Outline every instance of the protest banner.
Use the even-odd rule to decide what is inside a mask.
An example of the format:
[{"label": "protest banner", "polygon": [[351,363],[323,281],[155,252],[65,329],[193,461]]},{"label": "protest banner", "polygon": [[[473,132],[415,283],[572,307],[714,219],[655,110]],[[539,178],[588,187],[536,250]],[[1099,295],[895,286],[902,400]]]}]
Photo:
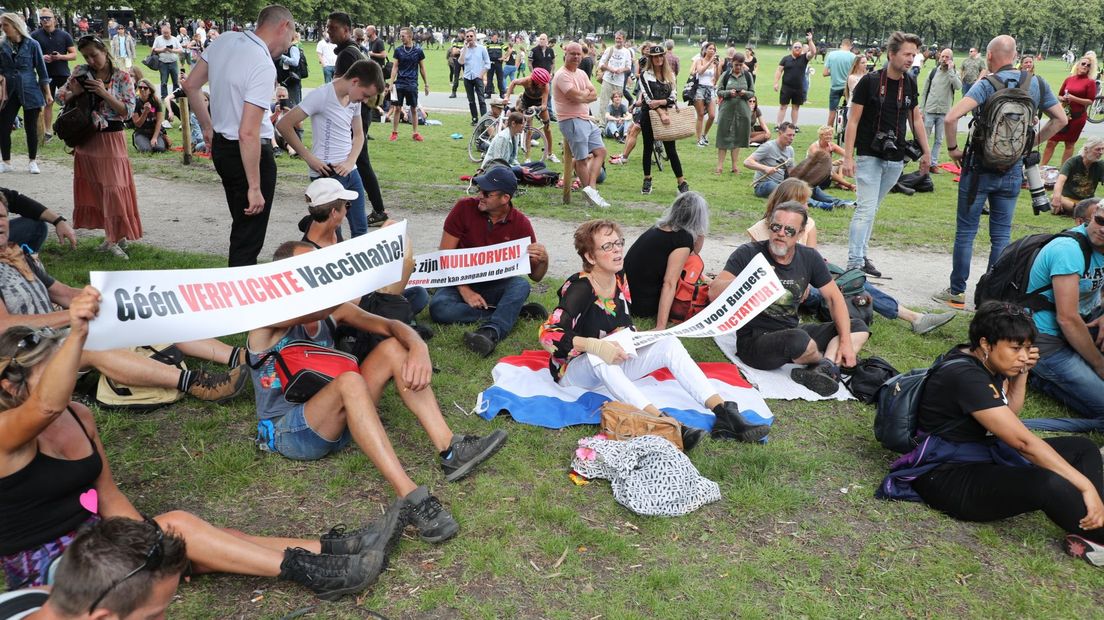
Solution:
[{"label": "protest banner", "polygon": [[341,304],[398,281],[402,275],[406,221],[334,245],[270,263],[242,267],[209,269],[90,272],[90,281],[103,295],[99,316],[91,323],[85,349],[97,350],[219,337],[281,322]]},{"label": "protest banner", "polygon": [[525,238],[489,246],[433,252],[414,256],[415,269],[408,281],[408,286],[420,286],[434,288],[445,286],[454,286],[530,274],[530,265],[527,249],[531,242],[529,236]]}]

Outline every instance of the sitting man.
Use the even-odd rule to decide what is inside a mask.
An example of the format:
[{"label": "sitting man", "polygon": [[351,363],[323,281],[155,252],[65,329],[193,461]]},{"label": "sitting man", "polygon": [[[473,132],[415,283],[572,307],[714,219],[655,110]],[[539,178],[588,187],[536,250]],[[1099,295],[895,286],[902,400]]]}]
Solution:
[{"label": "sitting man", "polygon": [[[531,242],[527,249],[531,268],[529,279],[538,283],[547,271],[549,260],[545,247],[536,241],[535,233],[528,218],[513,206],[512,197],[517,193],[517,180],[512,172],[499,165],[472,180],[480,189],[478,197],[464,197],[456,203],[446,218],[439,250],[447,250],[483,247],[529,237]],[[519,317],[543,320],[548,316],[547,310],[537,303],[526,303],[531,285],[520,275],[502,279],[437,289],[429,304],[431,318],[438,323],[479,323],[476,331],[464,333],[464,343],[471,350],[484,357],[491,354],[499,341],[508,335]]]},{"label": "sitting man", "polygon": [[[783,122],[778,128],[778,138],[763,143],[742,162],[746,168],[755,171],[754,184],[754,194],[760,198],[766,198],[786,177],[786,169],[794,166],[794,150],[792,146],[796,133],[796,128],[791,122]],[[831,210],[843,202],[827,194],[820,187],[812,186],[812,196],[808,202],[811,207]]]},{"label": "sitting man", "polygon": [[611,101],[606,112],[606,121],[605,128],[603,133],[604,137],[615,138],[619,143],[624,143],[626,138],[631,118],[627,104],[623,101],[623,97],[621,91],[617,91],[612,94]]},{"label": "sitting man", "polygon": [[1054,186],[1052,197],[1052,214],[1057,215],[1071,215],[1075,205],[1080,201],[1092,197],[1100,183],[1104,180],[1104,136],[1089,136],[1082,147],[1080,154],[1072,157],[1062,164],[1058,178]]},{"label": "sitting man", "polygon": [[[441,467],[448,481],[460,480],[476,466],[494,454],[506,441],[506,432],[498,430],[487,437],[454,435],[443,418],[430,384],[433,370],[426,345],[407,324],[367,313],[351,302],[248,332],[247,343],[259,421],[257,441],[260,448],[297,460],[315,460],[341,449],[354,439],[410,510],[410,519],[426,542],[442,542],[457,534],[458,524],[426,487],[416,485],[404,471],[380,421],[376,408],[386,384],[393,380],[400,398],[419,420],[441,458]],[[335,343],[335,325],[384,336],[360,365],[360,373],[344,372],[303,403],[292,403],[285,399],[274,359],[265,354],[279,351],[294,340],[308,340],[318,345],[332,348]],[[314,250],[310,243],[289,240],[278,248],[272,259],[279,260]]]},{"label": "sitting man", "polygon": [[[747,243],[736,249],[729,258],[724,269],[710,284],[710,299],[716,299],[757,254],[765,255],[787,292],[737,332],[737,355],[752,368],[771,370],[792,362],[803,366],[790,372],[793,380],[822,396],[830,396],[838,390],[840,364],[849,367],[856,365],[857,353],[869,336],[869,329],[863,321],[850,318],[843,296],[830,274],[822,257],[816,250],[798,243],[797,239],[804,230],[808,220],[807,207],[790,200],[776,206],[770,218],[771,237],[766,241]],[[829,304],[832,323],[799,323],[798,307],[808,285],[817,288]]]},{"label": "sitting man", "polygon": [[1031,314],[1039,333],[1035,343],[1039,350],[1040,359],[1029,375],[1029,385],[1059,400],[1083,416],[1104,419],[1104,355],[1101,351],[1104,335],[1101,329],[1100,293],[1104,280],[1104,204],[1098,203],[1089,209],[1087,222],[1070,230],[1086,237],[1092,249],[1087,270],[1083,251],[1078,239],[1058,238],[1044,246],[1036,256],[1030,271],[1028,290],[1033,292],[1050,284],[1053,288],[1040,292],[1041,297],[1054,304],[1054,308],[1039,309]]},{"label": "sitting man", "polygon": [[0,198],[7,207],[10,212],[20,216],[9,221],[9,242],[18,245],[27,245],[32,252],[38,252],[48,237],[47,221],[54,226],[59,243],[68,243],[73,250],[78,246],[74,230],[65,217],[51,210],[35,200],[12,189],[0,187]]},{"label": "sitting man", "polygon": [[[240,366],[244,359],[243,351],[214,339],[177,343],[177,347],[188,356],[231,366],[229,372],[214,373],[204,370],[181,370],[126,349],[81,352],[81,368],[93,367],[116,383],[131,386],[174,388],[200,399],[221,403],[236,397],[244,389],[248,375]],[[37,260],[25,253],[24,249],[9,242],[8,208],[0,192],[0,302],[0,332],[17,325],[59,328],[69,325],[69,316],[67,310],[55,310],[55,304],[64,309],[80,291],[52,278]]]}]

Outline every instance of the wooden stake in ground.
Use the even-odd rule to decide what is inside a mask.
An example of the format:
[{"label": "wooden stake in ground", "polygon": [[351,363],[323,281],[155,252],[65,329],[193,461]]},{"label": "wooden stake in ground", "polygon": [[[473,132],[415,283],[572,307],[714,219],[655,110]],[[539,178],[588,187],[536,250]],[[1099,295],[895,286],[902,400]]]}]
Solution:
[{"label": "wooden stake in ground", "polygon": [[181,97],[177,99],[180,110],[180,116],[182,124],[182,135],[183,155],[182,160],[184,165],[190,165],[192,158],[192,147],[190,129],[190,118],[187,97]]},{"label": "wooden stake in ground", "polygon": [[563,140],[564,151],[563,158],[564,169],[563,180],[563,204],[570,204],[571,198],[571,191],[573,183],[574,167],[574,163],[568,140]]}]

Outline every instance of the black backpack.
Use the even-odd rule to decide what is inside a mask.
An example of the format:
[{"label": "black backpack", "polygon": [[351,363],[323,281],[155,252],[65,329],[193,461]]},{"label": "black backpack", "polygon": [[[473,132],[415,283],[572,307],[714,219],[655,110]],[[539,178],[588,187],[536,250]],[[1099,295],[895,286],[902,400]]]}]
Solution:
[{"label": "black backpack", "polygon": [[878,390],[888,381],[901,373],[883,358],[873,356],[862,360],[850,371],[845,373],[842,380],[845,386],[859,401],[865,404],[871,404],[876,401]]},{"label": "black backpack", "polygon": [[309,64],[307,60],[307,56],[302,50],[301,46],[296,46],[300,52],[300,61],[298,66],[289,68],[289,72],[297,75],[300,80],[306,79],[309,75]]},{"label": "black backpack", "polygon": [[[941,357],[929,368],[915,369],[895,376],[888,380],[876,392],[877,408],[874,421],[874,435],[883,447],[903,454],[911,451],[917,445],[918,407],[927,378],[933,372],[940,368],[968,362],[966,358],[957,358],[944,362]],[[951,421],[932,431],[928,434],[940,434],[956,427],[969,418],[965,416]]]},{"label": "black backpack", "polygon": [[94,108],[100,98],[87,90],[78,95],[70,95],[62,111],[55,120],[53,126],[54,134],[64,142],[67,147],[74,148],[83,144],[97,133],[92,114]]},{"label": "black backpack", "polygon": [[996,300],[1010,302],[1032,310],[1055,310],[1055,304],[1040,294],[1053,288],[1053,284],[1049,282],[1042,287],[1029,291],[1028,287],[1031,269],[1041,249],[1055,239],[1062,237],[1074,238],[1078,241],[1084,256],[1084,273],[1088,271],[1093,250],[1088,238],[1078,232],[1064,231],[1056,234],[1044,233],[1034,234],[1018,239],[1007,246],[991,269],[979,279],[975,292],[975,306],[979,307],[986,301]]}]

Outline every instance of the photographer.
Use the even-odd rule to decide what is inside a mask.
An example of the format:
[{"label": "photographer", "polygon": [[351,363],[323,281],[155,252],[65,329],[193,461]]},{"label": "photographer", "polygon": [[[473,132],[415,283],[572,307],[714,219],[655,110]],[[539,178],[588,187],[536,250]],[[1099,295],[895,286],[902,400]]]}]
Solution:
[{"label": "photographer", "polygon": [[[916,81],[907,73],[921,44],[918,35],[893,32],[887,42],[888,61],[883,69],[862,76],[854,90],[845,135],[843,175],[855,178],[857,186],[857,207],[850,223],[847,268],[857,268],[874,277],[882,276],[867,256],[866,252],[876,213],[885,196],[898,180],[906,159],[919,161],[921,173],[927,174],[930,163],[930,153],[926,134],[915,130],[924,123],[919,107]],[[906,141],[906,135],[911,125],[915,140]],[[853,154],[857,146],[857,161]]]},{"label": "photographer", "polygon": [[944,139],[944,119],[953,102],[955,91],[962,87],[962,80],[954,68],[953,53],[949,47],[940,51],[937,67],[932,69],[927,78],[921,105],[924,117],[925,134],[934,135],[934,142],[931,152],[931,174],[939,173],[938,163],[940,147]]}]

